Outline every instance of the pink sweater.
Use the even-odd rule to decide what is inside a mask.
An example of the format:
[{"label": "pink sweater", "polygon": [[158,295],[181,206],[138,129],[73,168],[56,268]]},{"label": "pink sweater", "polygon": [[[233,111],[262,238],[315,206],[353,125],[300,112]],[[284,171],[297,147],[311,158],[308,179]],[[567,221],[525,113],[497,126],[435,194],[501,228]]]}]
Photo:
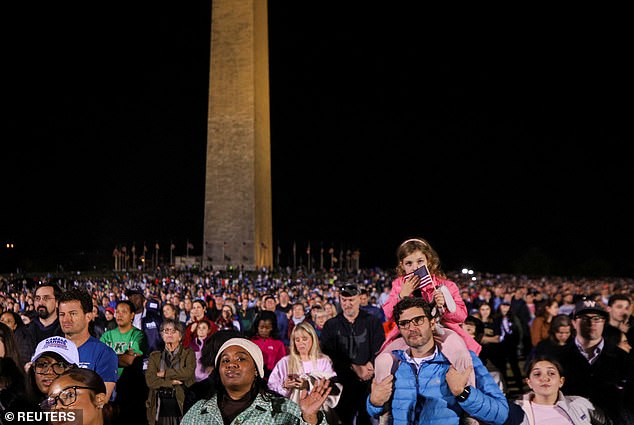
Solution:
[{"label": "pink sweater", "polygon": [[[466,318],[468,314],[465,304],[460,295],[460,291],[456,284],[449,280],[431,276],[434,283],[421,288],[422,297],[429,302],[433,302],[433,295],[436,287],[440,285],[445,285],[449,290],[456,304],[456,311],[451,313],[446,308],[441,318],[441,324],[445,327],[457,333],[464,341],[468,349],[479,355],[481,347],[469,334],[459,326]],[[393,320],[393,311],[394,307],[399,300],[398,297],[404,280],[403,275],[393,280],[391,290],[387,300],[382,307],[387,320]],[[399,332],[398,327],[394,327],[386,336],[386,340],[381,349],[381,351],[392,341],[398,336]]]}]

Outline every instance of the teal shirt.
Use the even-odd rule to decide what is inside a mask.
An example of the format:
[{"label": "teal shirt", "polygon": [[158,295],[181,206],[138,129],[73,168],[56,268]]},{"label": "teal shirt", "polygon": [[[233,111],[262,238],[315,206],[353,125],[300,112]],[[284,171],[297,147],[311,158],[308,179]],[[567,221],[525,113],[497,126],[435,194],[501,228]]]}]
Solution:
[{"label": "teal shirt", "polygon": [[[258,395],[252,404],[235,418],[232,424],[249,425],[249,424],[266,425],[307,425],[308,423],[303,421],[300,406],[286,397],[275,397],[275,401],[280,403],[278,409],[273,409],[274,402],[265,400],[262,395]],[[199,400],[187,411],[179,425],[224,425],[217,401],[215,394],[210,400]],[[319,420],[318,424],[327,424],[324,415],[319,413]],[[277,410],[277,414],[273,411]]]},{"label": "teal shirt", "polygon": [[[137,354],[144,355],[148,348],[146,335],[142,331],[132,326],[132,329],[125,333],[120,332],[119,328],[107,331],[99,339],[113,349],[117,355],[123,354],[130,348]],[[118,367],[118,375],[121,376],[124,367]]]}]

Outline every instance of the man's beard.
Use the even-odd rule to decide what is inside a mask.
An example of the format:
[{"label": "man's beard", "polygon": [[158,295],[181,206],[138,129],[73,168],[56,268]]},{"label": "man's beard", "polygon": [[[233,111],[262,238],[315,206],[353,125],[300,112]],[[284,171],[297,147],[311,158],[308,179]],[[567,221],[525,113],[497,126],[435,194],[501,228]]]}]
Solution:
[{"label": "man's beard", "polygon": [[40,307],[37,309],[38,317],[41,319],[46,319],[50,317],[51,313],[49,313],[47,309],[44,307]]}]

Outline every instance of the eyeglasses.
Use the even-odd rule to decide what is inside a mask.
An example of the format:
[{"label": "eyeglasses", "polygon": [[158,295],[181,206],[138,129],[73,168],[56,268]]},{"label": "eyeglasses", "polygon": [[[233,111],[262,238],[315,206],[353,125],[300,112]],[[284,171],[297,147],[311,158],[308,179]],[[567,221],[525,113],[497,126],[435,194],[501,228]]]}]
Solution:
[{"label": "eyeglasses", "polygon": [[582,315],[577,317],[582,321],[586,323],[600,323],[605,321],[605,318],[601,316],[590,316]]},{"label": "eyeglasses", "polygon": [[57,405],[58,401],[64,406],[69,406],[76,402],[77,398],[77,389],[88,389],[97,392],[95,388],[84,386],[71,386],[64,389],[58,393],[58,395],[49,397],[40,403],[40,407],[44,410],[49,410]]},{"label": "eyeglasses", "polygon": [[40,374],[47,374],[51,369],[56,375],[60,375],[70,368],[72,366],[69,364],[64,362],[50,363],[43,361],[38,361],[33,364],[34,369],[35,373]]},{"label": "eyeglasses", "polygon": [[397,324],[400,329],[405,329],[405,330],[409,329],[411,324],[414,324],[415,326],[419,326],[425,323],[425,320],[428,318],[424,315],[420,315],[411,319],[398,321]]},{"label": "eyeglasses", "polygon": [[50,296],[46,295],[47,296],[35,296],[34,299],[35,302],[44,301],[42,302],[47,302],[51,300],[54,300],[55,298],[54,296]]},{"label": "eyeglasses", "polygon": [[168,334],[173,334],[179,332],[177,329],[173,328],[166,328],[160,331],[163,333]]}]

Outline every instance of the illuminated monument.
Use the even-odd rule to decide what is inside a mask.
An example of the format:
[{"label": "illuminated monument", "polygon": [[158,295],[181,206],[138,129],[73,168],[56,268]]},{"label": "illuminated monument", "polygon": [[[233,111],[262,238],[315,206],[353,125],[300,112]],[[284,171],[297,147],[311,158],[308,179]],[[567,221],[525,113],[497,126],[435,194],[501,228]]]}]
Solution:
[{"label": "illuminated monument", "polygon": [[251,268],[272,266],[272,221],[269,92],[267,0],[212,0],[211,46],[204,221],[204,241],[202,261],[204,267],[224,268],[229,266]]}]

